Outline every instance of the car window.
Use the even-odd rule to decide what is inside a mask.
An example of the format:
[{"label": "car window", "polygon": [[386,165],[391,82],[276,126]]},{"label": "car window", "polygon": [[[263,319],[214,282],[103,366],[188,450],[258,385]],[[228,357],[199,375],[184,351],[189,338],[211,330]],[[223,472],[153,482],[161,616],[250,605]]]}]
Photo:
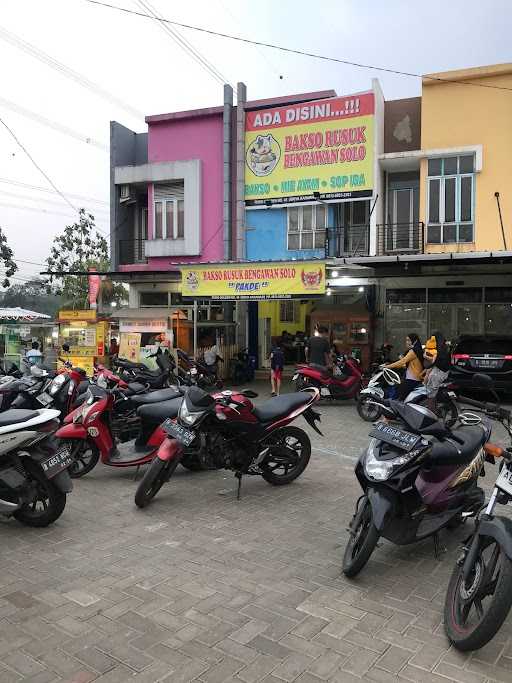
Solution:
[{"label": "car window", "polygon": [[498,355],[512,355],[512,340],[494,340],[472,339],[469,339],[460,341],[454,350],[455,354],[481,355],[485,354]]}]

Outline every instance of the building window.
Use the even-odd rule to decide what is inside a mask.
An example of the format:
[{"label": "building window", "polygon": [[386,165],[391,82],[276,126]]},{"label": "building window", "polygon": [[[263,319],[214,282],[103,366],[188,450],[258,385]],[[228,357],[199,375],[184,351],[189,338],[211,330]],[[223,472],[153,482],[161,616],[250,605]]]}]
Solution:
[{"label": "building window", "polygon": [[280,302],[280,322],[285,323],[293,323],[297,321],[297,308],[296,303],[292,300],[284,300]]},{"label": "building window", "polygon": [[297,207],[289,207],[287,211],[288,222],[287,235],[287,250],[310,249],[320,249],[324,248],[327,223],[327,207],[324,205],[308,205]]},{"label": "building window", "polygon": [[474,241],[474,159],[472,155],[428,159],[427,204],[428,209],[427,224],[427,242],[433,244],[470,243]]},{"label": "building window", "polygon": [[155,212],[155,239],[184,239],[184,199],[166,198],[160,199],[154,202]]},{"label": "building window", "polygon": [[145,292],[140,292],[139,297],[139,302],[141,307],[168,307],[168,292],[156,291],[149,291]]}]

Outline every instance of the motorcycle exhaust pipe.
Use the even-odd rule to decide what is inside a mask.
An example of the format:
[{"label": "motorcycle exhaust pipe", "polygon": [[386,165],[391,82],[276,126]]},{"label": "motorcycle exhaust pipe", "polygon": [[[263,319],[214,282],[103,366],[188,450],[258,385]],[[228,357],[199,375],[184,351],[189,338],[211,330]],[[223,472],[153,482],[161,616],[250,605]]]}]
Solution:
[{"label": "motorcycle exhaust pipe", "polygon": [[0,499],[0,514],[6,514],[14,512],[19,509],[20,509],[21,505],[20,503],[15,503],[8,501],[7,501]]}]

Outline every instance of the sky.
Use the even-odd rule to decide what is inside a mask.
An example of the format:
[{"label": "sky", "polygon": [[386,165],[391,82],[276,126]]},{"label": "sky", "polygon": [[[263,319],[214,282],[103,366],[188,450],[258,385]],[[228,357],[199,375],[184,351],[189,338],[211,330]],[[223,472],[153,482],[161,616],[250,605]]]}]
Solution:
[{"label": "sky", "polygon": [[[217,71],[216,79],[154,21],[90,4],[82,0],[0,0],[0,116],[72,206],[57,193],[1,124],[0,129],[0,224],[19,264],[17,284],[38,273],[49,252],[51,242],[76,216],[75,209],[82,206],[95,215],[98,228],[109,233],[109,122],[114,119],[138,133],[147,130],[143,116],[223,104],[222,82],[246,82],[249,100],[332,88],[340,95],[368,90],[374,77],[380,80],[386,100],[421,95],[421,80],[314,59],[175,28]],[[422,3],[412,0],[261,0],[252,3],[243,0],[105,0],[116,5],[146,13],[149,6],[168,19],[337,58],[420,74],[488,64],[511,62],[512,1],[508,0],[430,0]],[[40,51],[58,62],[58,70],[50,67]],[[79,74],[78,80],[65,75],[67,69]],[[486,95],[475,91],[475,99]]]}]

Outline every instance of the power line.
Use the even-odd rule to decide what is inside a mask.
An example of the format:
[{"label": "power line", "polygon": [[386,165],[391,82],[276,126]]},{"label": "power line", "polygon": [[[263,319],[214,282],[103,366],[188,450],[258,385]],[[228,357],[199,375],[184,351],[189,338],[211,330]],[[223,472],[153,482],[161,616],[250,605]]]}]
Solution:
[{"label": "power line", "polygon": [[[12,185],[43,192],[48,193],[53,193],[56,192],[52,189],[25,183],[23,182],[5,178],[0,178],[0,183]],[[105,200],[96,199],[78,194],[69,193],[65,192],[67,196],[70,197],[88,202],[103,204],[109,207],[109,202]]]},{"label": "power line", "polygon": [[[75,218],[77,217],[71,214],[47,209],[38,207],[31,207],[24,205],[14,203],[6,202],[0,202],[0,207],[12,208],[17,209],[39,213],[54,215],[58,215],[70,218]],[[96,231],[102,232],[105,236],[109,236],[109,233],[98,226],[94,225]]]},{"label": "power line", "polygon": [[168,36],[186,52],[201,66],[222,85],[228,81],[216,67],[208,60],[185,38],[176,30],[171,28],[163,18],[161,14],[147,2],[142,0],[138,0],[138,4],[149,13],[149,17],[156,21],[160,27],[165,31]]},{"label": "power line", "polygon": [[[54,201],[45,197],[35,197],[27,195],[23,195],[16,193],[6,191],[0,188],[0,195],[3,195],[7,197],[10,197],[21,200],[27,200],[33,202],[43,202],[48,204],[61,206],[61,202]],[[100,212],[101,213],[108,213],[108,210],[99,208],[94,213]]]},{"label": "power line", "polygon": [[[358,68],[373,70],[404,76],[454,84],[500,90],[512,92],[512,88],[508,87],[464,81],[459,81],[436,76],[426,75],[373,65],[365,64],[348,60],[319,54],[250,39],[243,37],[212,30],[160,17],[157,21],[191,30],[247,44],[274,49],[283,52],[325,61],[337,63]],[[87,3],[112,9],[125,13],[149,19],[156,19],[153,16],[134,10],[95,0],[85,0]]]},{"label": "power line", "polygon": [[104,152],[108,152],[108,148],[105,144],[57,122],[42,116],[24,107],[2,97],[0,97],[0,105],[18,114],[35,121],[40,124],[48,127],[56,131],[85,143],[91,146],[96,147]]},{"label": "power line", "polygon": [[128,112],[136,118],[144,120],[144,114],[138,110],[112,94],[98,84],[90,80],[81,74],[55,59],[40,49],[1,27],[0,28],[0,38],[28,54],[61,74],[93,92],[98,96],[112,103]]},{"label": "power line", "polygon": [[39,165],[32,156],[24,145],[23,145],[14,132],[0,116],[0,122],[10,134],[20,148],[21,148],[32,163],[41,174],[45,178],[55,191],[76,213],[78,210],[72,203],[59,189],[52,180],[46,173]]}]

